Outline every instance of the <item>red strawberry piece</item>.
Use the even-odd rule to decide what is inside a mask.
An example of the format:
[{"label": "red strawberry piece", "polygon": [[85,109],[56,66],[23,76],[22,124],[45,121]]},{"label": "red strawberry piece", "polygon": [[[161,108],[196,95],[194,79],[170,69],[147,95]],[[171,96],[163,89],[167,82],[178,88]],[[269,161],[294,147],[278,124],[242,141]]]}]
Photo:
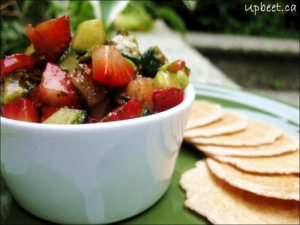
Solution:
[{"label": "red strawberry piece", "polygon": [[136,73],[135,69],[121,54],[117,49],[112,46],[102,45],[93,50],[92,57],[92,61],[93,79],[103,84],[104,84],[110,88],[117,88],[125,85],[135,78]]},{"label": "red strawberry piece", "polygon": [[80,101],[75,91],[75,89],[71,81],[69,74],[64,71],[56,65],[51,63],[47,63],[46,67],[43,73],[41,82],[39,86],[39,90],[42,100],[46,103],[53,106],[68,106],[76,108],[80,107]]},{"label": "red strawberry piece", "polygon": [[1,79],[4,80],[6,74],[13,72],[16,70],[23,68],[27,68],[28,70],[32,70],[34,67],[37,61],[35,57],[24,54],[14,54],[12,55],[7,56],[3,59],[1,59]]},{"label": "red strawberry piece", "polygon": [[161,112],[171,108],[179,104],[183,101],[184,95],[183,91],[181,89],[173,87],[169,87],[165,89],[154,89],[153,94],[154,111],[157,112]]},{"label": "red strawberry piece", "polygon": [[2,113],[3,117],[16,120],[30,122],[39,122],[39,117],[37,109],[34,103],[30,100],[26,98],[19,98],[7,104],[4,104],[2,108]]},{"label": "red strawberry piece", "polygon": [[142,108],[141,103],[137,100],[133,99],[115,109],[102,119],[101,122],[117,121],[122,120],[130,119],[140,117],[142,114]]},{"label": "red strawberry piece", "polygon": [[36,54],[40,57],[45,57],[47,61],[56,62],[60,57],[65,50],[69,47],[71,39],[70,20],[68,16],[63,16],[56,19],[51,19],[41,23],[34,27],[31,24],[27,25],[26,29],[28,36],[34,47]]},{"label": "red strawberry piece", "polygon": [[168,67],[168,71],[172,72],[176,72],[180,70],[185,68],[185,64],[186,65],[184,60],[178,60],[174,62]]}]

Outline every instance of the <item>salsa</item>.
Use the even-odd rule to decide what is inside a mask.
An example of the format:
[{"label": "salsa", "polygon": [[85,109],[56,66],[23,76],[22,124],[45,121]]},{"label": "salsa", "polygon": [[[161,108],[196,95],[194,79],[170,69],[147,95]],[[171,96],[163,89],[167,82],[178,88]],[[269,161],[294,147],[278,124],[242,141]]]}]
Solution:
[{"label": "salsa", "polygon": [[15,120],[39,123],[61,124],[100,123],[136,118],[162,112],[179,104],[183,101],[184,91],[188,84],[190,71],[183,60],[177,60],[170,63],[158,46],[152,46],[142,53],[140,52],[136,38],[126,31],[119,31],[113,38],[108,38],[105,33],[103,24],[100,19],[89,20],[79,24],[73,35],[70,30],[70,20],[67,15],[62,17],[45,21],[35,26],[27,25],[26,32],[31,43],[30,47],[31,51],[9,55],[1,59],[1,116]]}]

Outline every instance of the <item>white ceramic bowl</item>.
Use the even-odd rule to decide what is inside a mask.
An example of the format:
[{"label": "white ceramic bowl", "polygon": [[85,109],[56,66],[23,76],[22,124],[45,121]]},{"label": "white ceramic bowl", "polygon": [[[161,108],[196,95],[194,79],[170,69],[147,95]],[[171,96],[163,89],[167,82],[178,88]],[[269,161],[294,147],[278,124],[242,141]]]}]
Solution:
[{"label": "white ceramic bowl", "polygon": [[179,149],[182,142],[184,129],[186,124],[188,112],[195,96],[193,87],[189,85],[185,91],[185,97],[183,102],[177,106],[164,112],[140,118],[129,120],[97,124],[67,125],[50,125],[30,123],[11,120],[1,117],[1,172],[16,201],[29,212],[43,219],[58,223],[69,224],[92,224],[107,223],[121,220],[137,214],[153,205],[167,190],[174,168]]}]

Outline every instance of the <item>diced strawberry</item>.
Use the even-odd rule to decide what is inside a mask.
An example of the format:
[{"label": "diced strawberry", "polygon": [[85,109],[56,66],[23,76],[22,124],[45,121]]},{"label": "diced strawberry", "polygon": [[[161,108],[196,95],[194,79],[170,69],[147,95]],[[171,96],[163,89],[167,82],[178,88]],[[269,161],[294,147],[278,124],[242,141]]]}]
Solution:
[{"label": "diced strawberry", "polygon": [[57,106],[68,106],[78,108],[80,105],[80,101],[75,91],[75,89],[71,82],[69,74],[64,71],[56,65],[51,63],[47,63],[45,70],[43,73],[41,82],[39,86],[39,89],[42,100],[46,103],[50,105]]},{"label": "diced strawberry", "polygon": [[60,109],[60,107],[52,106],[45,106],[42,108],[42,112],[41,121],[42,122],[48,118],[53,114]]},{"label": "diced strawberry", "polygon": [[43,100],[41,96],[39,86],[34,87],[32,90],[31,90],[29,94],[29,98],[36,106],[37,107],[41,107],[43,104]]},{"label": "diced strawberry", "polygon": [[2,113],[3,117],[16,120],[30,122],[39,122],[39,117],[37,109],[34,103],[28,99],[24,98],[19,98],[7,104],[4,104],[2,108]]},{"label": "diced strawberry", "polygon": [[136,73],[135,69],[121,54],[117,49],[112,46],[102,45],[93,50],[92,57],[93,75],[93,79],[99,82],[104,84],[110,88],[117,88],[125,85],[135,78]]},{"label": "diced strawberry", "polygon": [[183,91],[181,89],[173,87],[169,87],[165,89],[154,89],[153,94],[154,111],[157,112],[161,112],[171,108],[179,104],[183,101],[184,95]]},{"label": "diced strawberry", "polygon": [[34,67],[37,61],[35,57],[24,54],[14,54],[12,55],[7,56],[3,59],[1,59],[1,79],[4,80],[6,74],[13,72],[16,70],[23,68],[27,68],[28,70],[32,70]]},{"label": "diced strawberry", "polygon": [[34,27],[31,24],[27,25],[26,29],[28,36],[34,47],[36,54],[40,57],[45,57],[47,61],[56,62],[62,54],[69,46],[71,40],[70,21],[69,16],[63,16],[56,19],[51,19],[41,23]]},{"label": "diced strawberry", "polygon": [[105,117],[100,121],[103,122],[116,121],[130,119],[140,117],[142,114],[142,108],[141,103],[137,100],[133,99],[115,109],[111,112]]},{"label": "diced strawberry", "polygon": [[186,65],[184,60],[178,60],[170,64],[169,68],[168,66],[168,71],[172,72],[176,72],[186,67],[184,66]]}]

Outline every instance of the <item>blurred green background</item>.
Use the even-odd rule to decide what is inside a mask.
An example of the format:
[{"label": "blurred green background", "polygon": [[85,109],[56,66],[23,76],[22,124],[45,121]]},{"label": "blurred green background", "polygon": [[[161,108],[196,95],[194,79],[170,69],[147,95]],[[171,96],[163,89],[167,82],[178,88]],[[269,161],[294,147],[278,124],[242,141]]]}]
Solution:
[{"label": "blurred green background", "polygon": [[289,38],[299,38],[299,10],[295,12],[274,12],[270,13],[264,12],[251,13],[250,11],[246,12],[245,10],[245,6],[256,5],[260,6],[261,1],[264,5],[276,6],[295,5],[299,4],[299,0],[266,0],[260,1],[256,0],[228,0],[224,1],[218,0],[204,0],[200,1],[196,1],[191,8],[185,7],[184,1],[159,1],[161,6],[165,5],[175,10],[182,18],[185,22],[188,30],[202,31],[216,33],[223,33],[245,35],[270,37]]},{"label": "blurred green background", "polygon": [[[190,0],[178,1],[147,0],[149,1],[132,1],[118,17],[114,18],[114,25],[107,28],[127,28],[132,30],[147,31],[153,27],[153,20],[157,18],[165,20],[168,25],[182,33],[189,30],[216,33],[248,35],[299,39],[299,11],[293,12],[256,13],[245,12],[245,4],[259,4],[261,1],[253,0],[225,0],[227,1],[216,0],[188,1]],[[71,18],[71,24],[72,30],[82,21],[99,16],[99,4],[95,1],[79,1],[65,0],[61,1],[45,0],[42,3],[35,0],[1,0],[1,56],[15,52],[19,52],[24,50],[28,44],[24,29],[25,25],[29,23],[36,24],[47,19],[57,17],[63,14],[68,14]],[[299,5],[299,1],[295,0],[267,0],[263,4],[272,4],[289,5],[294,4]],[[125,7],[124,1],[102,1],[119,8],[118,3],[123,2],[123,7]],[[107,11],[105,8],[101,11]]]}]

